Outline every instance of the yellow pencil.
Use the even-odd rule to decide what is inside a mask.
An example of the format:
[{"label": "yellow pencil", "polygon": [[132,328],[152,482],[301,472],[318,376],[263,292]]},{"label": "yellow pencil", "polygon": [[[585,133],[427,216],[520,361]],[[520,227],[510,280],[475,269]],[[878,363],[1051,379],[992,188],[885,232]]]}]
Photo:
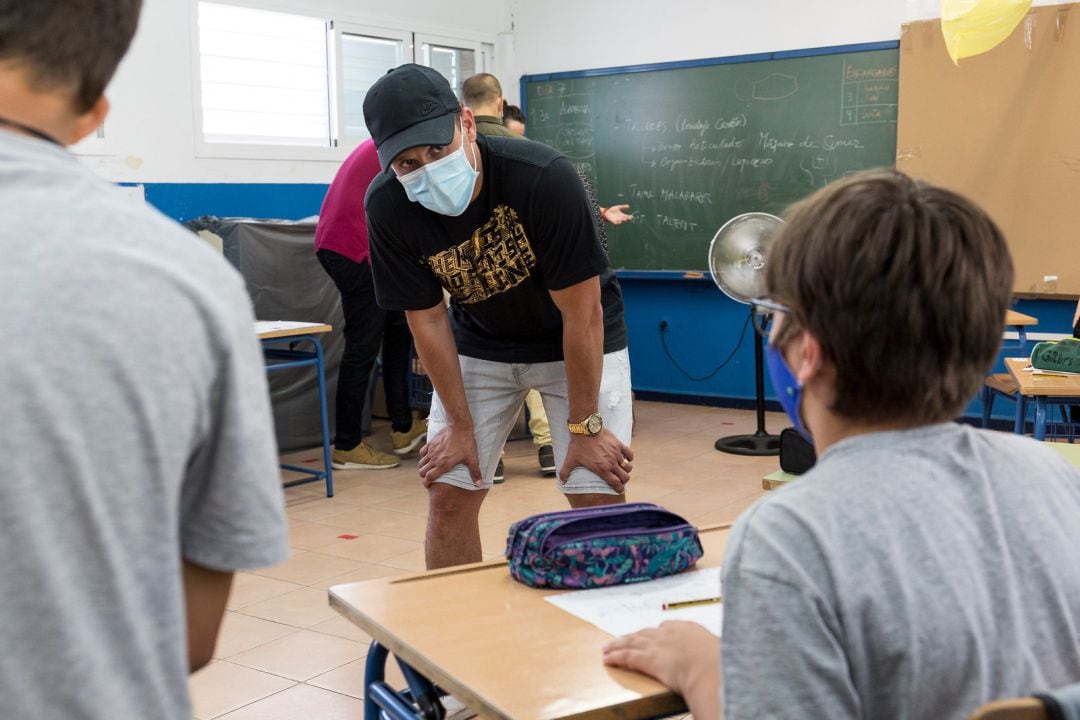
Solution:
[{"label": "yellow pencil", "polygon": [[719,597],[714,597],[712,598],[707,598],[665,603],[662,606],[662,610],[671,610],[697,606],[701,605],[721,603],[723,598]]}]

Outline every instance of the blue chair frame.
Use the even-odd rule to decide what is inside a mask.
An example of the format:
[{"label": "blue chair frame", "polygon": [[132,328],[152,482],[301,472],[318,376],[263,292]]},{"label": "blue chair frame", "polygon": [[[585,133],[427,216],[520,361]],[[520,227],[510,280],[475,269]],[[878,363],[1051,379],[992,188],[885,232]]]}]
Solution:
[{"label": "blue chair frame", "polygon": [[365,691],[364,720],[380,720],[385,717],[394,720],[444,720],[445,710],[440,699],[447,694],[417,672],[410,666],[397,659],[408,686],[407,690],[395,691],[385,681],[385,665],[389,654],[388,650],[377,641],[373,641],[369,649],[365,665],[364,687]]}]

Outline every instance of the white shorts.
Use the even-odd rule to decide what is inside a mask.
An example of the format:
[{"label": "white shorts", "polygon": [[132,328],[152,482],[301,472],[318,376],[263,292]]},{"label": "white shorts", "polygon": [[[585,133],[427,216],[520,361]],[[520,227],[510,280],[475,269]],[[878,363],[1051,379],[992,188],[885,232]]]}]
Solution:
[{"label": "white shorts", "polygon": [[[459,355],[465,392],[472,418],[482,479],[482,488],[473,484],[466,466],[459,465],[435,480],[469,490],[489,489],[504,445],[519,414],[526,394],[532,388],[539,392],[549,419],[556,466],[560,469],[565,459],[570,437],[567,427],[568,401],[566,369],[563,361],[531,364],[493,362]],[[606,428],[625,444],[629,445],[632,427],[631,379],[628,352],[624,349],[604,355],[599,398],[597,407]],[[566,483],[556,482],[561,491],[567,494],[603,493],[618,494],[604,480],[585,468],[576,467]],[[436,391],[432,398],[428,429],[429,441],[447,426],[444,409]]]}]

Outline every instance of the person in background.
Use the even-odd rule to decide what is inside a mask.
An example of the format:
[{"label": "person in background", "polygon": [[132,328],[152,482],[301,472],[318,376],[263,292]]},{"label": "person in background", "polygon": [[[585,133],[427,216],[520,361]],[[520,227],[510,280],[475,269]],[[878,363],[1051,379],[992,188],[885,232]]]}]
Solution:
[{"label": "person in background", "polygon": [[[579,175],[596,210],[598,217],[598,229],[603,247],[607,250],[607,241],[604,223],[619,225],[633,220],[633,215],[626,213],[629,208],[629,204],[623,204],[611,206],[605,208],[598,204],[596,192],[588,178],[579,171]],[[519,107],[502,103],[502,122],[504,127],[513,134],[524,138],[526,131],[525,117]],[[484,132],[482,127],[480,132]]]},{"label": "person in background", "polygon": [[0,646],[0,717],[44,720],[189,719],[192,715],[186,676],[210,661],[235,570],[279,564],[289,552],[265,368],[243,279],[211,247],[146,205],[125,198],[65,149],[97,130],[110,107],[103,93],[137,29],[140,0],[0,0],[0,246],[0,284],[5,289],[0,325],[9,341],[0,359],[5,416],[0,434],[3,480],[0,484],[0,565],[8,578],[0,587]]},{"label": "person in background", "polygon": [[768,494],[743,513],[731,531],[723,567],[723,660],[717,639],[698,625],[675,622],[612,641],[604,650],[604,662],[653,675],[685,697],[696,720],[720,717],[721,686],[724,719],[796,717],[806,714],[833,719],[961,720],[988,700],[1051,691],[1080,677],[1080,473],[1046,443],[951,422],[976,394],[1000,350],[1001,328],[1012,293],[1013,267],[1004,239],[992,220],[975,204],[952,192],[885,170],[851,176],[828,186],[792,208],[771,252],[766,275],[771,298],[758,304],[774,313],[766,353],[777,394],[795,426],[812,437],[820,458],[815,467],[790,486]]},{"label": "person in background", "polygon": [[468,78],[463,82],[461,92],[463,104],[473,112],[479,134],[512,137],[522,137],[524,133],[518,133],[505,126],[504,109],[506,105],[498,79],[490,73],[479,73]]},{"label": "person in background", "polygon": [[426,421],[415,417],[409,405],[408,366],[412,340],[403,312],[382,310],[376,301],[369,256],[368,232],[364,207],[364,197],[368,187],[381,170],[373,141],[369,139],[359,145],[342,164],[328,190],[321,208],[315,236],[315,251],[319,261],[340,292],[344,323],[345,345],[339,371],[335,407],[335,440],[332,464],[335,469],[384,469],[399,466],[398,458],[377,449],[362,438],[363,412],[375,359],[382,347],[382,373],[386,404],[391,423],[391,441],[395,455],[406,455],[424,442],[427,430]]},{"label": "person in background", "polygon": [[514,105],[506,104],[503,109],[503,124],[507,129],[516,134],[524,137],[526,134],[526,119],[524,114],[518,106]]},{"label": "person in background", "polygon": [[[529,388],[539,389],[550,417],[560,488],[573,508],[622,502],[632,466],[630,374],[621,291],[599,242],[585,193],[569,160],[541,143],[478,135],[471,110],[459,103],[446,79],[430,68],[408,63],[392,70],[373,85],[364,100],[364,120],[374,139],[384,171],[371,185],[366,200],[376,291],[381,306],[404,310],[421,359],[434,387],[428,443],[422,449],[418,470],[431,499],[425,549],[429,569],[481,560],[478,516],[505,441]],[[442,300],[444,289],[452,297],[448,314]]]}]

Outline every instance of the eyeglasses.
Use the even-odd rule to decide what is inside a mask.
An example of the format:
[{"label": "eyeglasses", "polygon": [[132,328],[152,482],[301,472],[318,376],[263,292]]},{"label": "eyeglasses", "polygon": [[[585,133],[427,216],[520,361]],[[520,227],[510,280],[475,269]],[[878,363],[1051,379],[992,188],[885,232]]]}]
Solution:
[{"label": "eyeglasses", "polygon": [[751,321],[754,327],[755,332],[767,341],[770,335],[773,318],[776,313],[789,313],[790,309],[787,307],[764,298],[756,298],[748,300],[754,309],[754,313]]}]

